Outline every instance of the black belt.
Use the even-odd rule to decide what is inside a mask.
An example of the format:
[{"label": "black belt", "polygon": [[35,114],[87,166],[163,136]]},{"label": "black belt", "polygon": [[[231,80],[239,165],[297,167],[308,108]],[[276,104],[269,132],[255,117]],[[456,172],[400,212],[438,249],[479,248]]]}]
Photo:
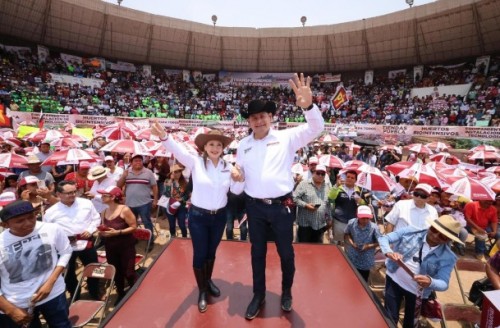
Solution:
[{"label": "black belt", "polygon": [[217,209],[218,210],[209,210],[195,206],[196,205],[190,204],[191,208],[199,212],[211,215],[215,215],[220,213],[225,207]]},{"label": "black belt", "polygon": [[285,199],[292,197],[292,193],[291,193],[286,194],[286,195],[274,198],[254,198],[248,195],[246,195],[250,200],[257,201],[261,202],[268,205],[277,204],[282,204]]}]

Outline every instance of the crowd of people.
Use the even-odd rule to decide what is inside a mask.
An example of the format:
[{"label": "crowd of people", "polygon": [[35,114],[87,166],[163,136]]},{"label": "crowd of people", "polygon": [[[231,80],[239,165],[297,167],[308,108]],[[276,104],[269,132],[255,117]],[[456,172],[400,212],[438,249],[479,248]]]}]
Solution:
[{"label": "crowd of people", "polygon": [[[219,83],[217,75],[212,81],[190,77],[189,81],[184,80],[182,74],[170,74],[165,70],[156,67],[150,75],[139,72],[126,72],[107,70],[84,63],[65,62],[56,54],[47,57],[45,62],[40,63],[36,55],[19,57],[15,54],[0,50],[0,101],[12,110],[32,112],[122,116],[129,117],[160,117],[211,120],[243,120],[242,113],[252,99],[262,99],[274,101],[277,105],[275,119],[281,122],[304,122],[304,118],[294,102],[292,90],[284,87],[276,88],[253,86],[235,86]],[[477,121],[488,121],[490,125],[497,125],[500,114],[498,108],[500,104],[499,83],[500,72],[498,59],[492,56],[487,76],[483,67],[476,67],[474,60],[455,66],[426,66],[423,76],[414,78],[411,73],[402,74],[390,79],[385,75],[376,75],[372,84],[366,85],[363,78],[353,73],[346,73],[343,83],[350,95],[349,104],[335,110],[330,101],[336,90],[336,83],[320,83],[317,79],[312,82],[313,100],[319,106],[326,123],[354,123],[426,125],[448,125],[475,126]],[[451,94],[434,94],[424,97],[411,97],[412,88],[462,84],[473,83],[470,90],[465,97]],[[92,78],[102,80],[102,87],[91,87],[80,85],[69,85],[52,81],[50,73]]]}]

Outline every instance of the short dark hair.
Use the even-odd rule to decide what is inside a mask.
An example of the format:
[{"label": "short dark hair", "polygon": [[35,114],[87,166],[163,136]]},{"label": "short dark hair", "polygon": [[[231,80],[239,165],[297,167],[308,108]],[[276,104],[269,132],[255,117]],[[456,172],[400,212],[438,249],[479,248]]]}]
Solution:
[{"label": "short dark hair", "polygon": [[56,187],[56,191],[61,193],[64,192],[64,186],[69,185],[76,185],[76,183],[75,181],[67,180],[63,180],[58,183]]},{"label": "short dark hair", "polygon": [[346,174],[353,174],[357,180],[358,173],[354,170],[349,170],[345,172],[346,176],[348,175]]}]

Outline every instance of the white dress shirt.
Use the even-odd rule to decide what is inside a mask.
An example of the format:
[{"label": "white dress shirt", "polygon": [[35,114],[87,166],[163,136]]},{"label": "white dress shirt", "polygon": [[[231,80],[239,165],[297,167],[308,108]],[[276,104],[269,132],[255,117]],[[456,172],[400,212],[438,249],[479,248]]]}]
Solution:
[{"label": "white dress shirt", "polygon": [[173,138],[169,137],[167,140],[162,142],[163,146],[169,151],[173,153],[176,159],[192,172],[193,189],[191,197],[191,203],[196,206],[208,210],[217,210],[227,205],[227,196],[228,190],[235,194],[241,194],[244,186],[244,182],[236,182],[231,179],[231,173],[232,165],[228,162],[224,163],[223,159],[219,159],[218,164],[215,166],[211,160],[207,160],[206,169],[203,157],[189,153],[185,147],[177,143]]},{"label": "white dress shirt", "polygon": [[[59,202],[50,207],[45,213],[42,219],[44,222],[55,223],[61,227],[67,236],[74,236],[82,233],[86,231],[92,234],[97,230],[97,226],[102,222],[99,214],[90,200],[77,197],[71,207]],[[78,240],[72,249],[75,251],[83,250],[87,245],[87,240]]]},{"label": "white dress shirt", "polygon": [[91,200],[96,209],[98,213],[101,213],[108,208],[108,205],[104,204],[102,201],[102,195],[97,191],[99,190],[103,190],[110,186],[116,186],[117,181],[115,180],[111,177],[106,177],[101,183],[97,180],[95,180],[89,192],[93,194],[94,198]]},{"label": "white dress shirt", "polygon": [[437,210],[432,206],[427,203],[424,208],[417,208],[413,199],[409,199],[407,200],[401,200],[395,203],[393,209],[389,212],[385,218],[385,220],[394,225],[394,231],[398,230],[407,226],[410,225],[418,229],[426,229],[430,226],[426,220],[428,218],[432,220],[437,220],[438,216]]},{"label": "white dress shirt", "polygon": [[296,150],[305,146],[320,134],[324,129],[324,121],[318,108],[315,104],[312,109],[304,112],[307,123],[298,126],[290,129],[280,130],[270,130],[267,136],[259,140],[255,139],[253,133],[241,140],[237,153],[237,157],[236,162],[243,170],[245,178],[245,193],[254,198],[275,198],[290,193],[293,189],[294,184],[291,170]]}]

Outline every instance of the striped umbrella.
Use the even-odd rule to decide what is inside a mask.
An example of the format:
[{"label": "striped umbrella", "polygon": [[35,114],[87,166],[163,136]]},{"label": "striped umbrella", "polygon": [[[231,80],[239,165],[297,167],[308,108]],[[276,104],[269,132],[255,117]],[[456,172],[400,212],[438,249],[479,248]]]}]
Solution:
[{"label": "striped umbrella", "polygon": [[14,153],[0,153],[0,167],[7,168],[26,168],[27,162],[27,157],[22,156]]},{"label": "striped umbrella", "polygon": [[116,140],[111,142],[100,148],[100,151],[108,152],[127,153],[134,154],[138,154],[146,156],[151,156],[151,154],[144,146],[144,145],[134,140],[128,139],[126,140]]},{"label": "striped umbrella", "polygon": [[465,197],[474,200],[495,200],[495,193],[490,187],[483,183],[478,180],[467,177],[463,177],[463,178],[456,181],[445,192],[452,194]]},{"label": "striped umbrella", "polygon": [[70,149],[57,151],[53,153],[46,159],[40,165],[58,165],[59,161],[68,164],[76,164],[82,161],[93,162],[97,162],[103,160],[99,156],[94,153],[79,149],[75,148]]}]

